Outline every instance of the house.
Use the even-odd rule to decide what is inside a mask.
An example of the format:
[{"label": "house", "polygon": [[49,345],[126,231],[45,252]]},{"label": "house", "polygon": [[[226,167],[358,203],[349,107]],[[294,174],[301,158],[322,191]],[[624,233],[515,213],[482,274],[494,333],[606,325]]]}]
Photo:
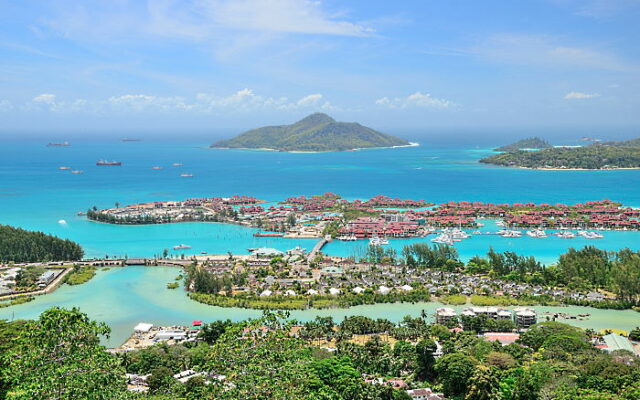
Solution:
[{"label": "house", "polygon": [[611,352],[619,350],[625,350],[630,352],[637,356],[638,355],[635,350],[629,339],[625,337],[614,333],[603,336],[604,346],[598,346],[607,352]]},{"label": "house", "polygon": [[415,389],[407,390],[407,394],[414,400],[447,400],[442,393],[435,393],[429,388],[419,388]]},{"label": "house", "polygon": [[442,307],[444,308],[438,308],[436,311],[436,324],[447,325],[450,321],[455,320],[455,319],[457,315],[455,310],[451,308],[446,308]]},{"label": "house", "polygon": [[187,337],[187,332],[183,330],[177,329],[165,329],[159,331],[155,336],[154,341],[176,340],[174,341],[185,340]]},{"label": "house", "polygon": [[531,308],[515,308],[514,311],[514,321],[518,328],[528,328],[533,325],[537,322],[537,315],[535,310]]},{"label": "house", "polygon": [[37,285],[42,288],[47,286],[55,279],[58,274],[58,271],[52,270],[46,270],[38,279]]}]

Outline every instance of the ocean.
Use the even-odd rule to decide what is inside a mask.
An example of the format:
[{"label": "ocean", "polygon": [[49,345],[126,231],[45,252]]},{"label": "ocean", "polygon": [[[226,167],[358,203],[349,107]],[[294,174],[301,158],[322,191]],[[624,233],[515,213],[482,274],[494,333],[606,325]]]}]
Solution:
[{"label": "ocean", "polygon": [[[83,246],[88,257],[119,256],[150,257],[181,243],[193,246],[183,254],[216,253],[246,254],[249,247],[268,246],[284,250],[298,246],[311,249],[315,239],[253,238],[255,230],[231,225],[208,223],[190,223],[138,226],[116,226],[93,222],[76,214],[94,206],[100,208],[157,200],[182,200],[190,197],[229,196],[235,194],[251,195],[269,201],[278,201],[290,196],[319,194],[330,190],[348,199],[367,198],[379,194],[395,197],[421,199],[436,203],[464,200],[501,203],[522,202],[572,203],[609,198],[634,206],[640,206],[640,170],[600,171],[541,171],[505,168],[480,164],[477,160],[491,153],[492,145],[423,143],[418,147],[366,150],[350,152],[303,154],[261,151],[208,149],[205,142],[150,141],[124,142],[117,140],[73,140],[70,147],[46,147],[46,141],[26,140],[7,141],[0,150],[0,223],[41,231],[77,241]],[[598,240],[549,238],[545,239],[520,238],[509,239],[493,236],[477,236],[456,245],[463,260],[487,252],[490,246],[499,251],[508,250],[539,257],[544,263],[551,263],[569,247],[580,247],[590,244],[609,249],[625,247],[640,249],[640,234],[636,232],[605,232],[605,238]],[[349,256],[362,254],[366,241],[352,243],[330,243],[324,251],[332,255]],[[122,161],[122,166],[95,166],[96,161],[101,159]],[[403,245],[426,239],[391,240],[391,246],[400,250]],[[84,173],[74,175],[68,170],[58,170],[61,165]],[[194,177],[180,177],[184,172]],[[171,251],[176,257],[184,253]],[[490,222],[482,231],[493,227]]]}]

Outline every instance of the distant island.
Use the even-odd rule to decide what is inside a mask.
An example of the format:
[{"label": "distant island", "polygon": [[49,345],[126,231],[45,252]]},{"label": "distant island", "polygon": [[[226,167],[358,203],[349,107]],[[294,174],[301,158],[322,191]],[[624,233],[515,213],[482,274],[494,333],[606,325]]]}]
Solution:
[{"label": "distant island", "polygon": [[404,146],[412,145],[408,141],[376,131],[357,123],[338,122],[326,114],[322,113],[314,113],[295,123],[290,125],[270,126],[253,129],[231,139],[218,141],[209,147],[216,148],[231,148],[264,149],[283,151],[320,152],[345,151],[357,149]]},{"label": "distant island", "polygon": [[496,148],[494,151],[502,152],[506,152],[522,150],[533,149],[541,149],[552,148],[553,146],[547,142],[547,141],[537,137],[532,137],[530,138],[523,139],[511,144]]},{"label": "distant island", "polygon": [[533,151],[526,151],[518,150],[497,154],[480,160],[480,162],[511,167],[542,169],[574,169],[591,170],[614,169],[630,169],[640,168],[640,138],[630,140],[595,143],[581,147],[554,147]]}]

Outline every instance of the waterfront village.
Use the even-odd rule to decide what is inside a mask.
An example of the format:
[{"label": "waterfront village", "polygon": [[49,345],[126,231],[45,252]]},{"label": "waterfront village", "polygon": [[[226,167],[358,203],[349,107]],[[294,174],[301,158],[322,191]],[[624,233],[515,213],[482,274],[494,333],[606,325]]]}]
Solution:
[{"label": "waterfront village", "polygon": [[[479,219],[494,218],[500,221],[501,231],[492,233],[516,238],[514,228],[534,228],[528,236],[544,238],[544,229],[556,229],[565,234],[576,228],[580,236],[596,239],[600,232],[611,229],[638,229],[639,210],[608,200],[572,205],[524,204],[500,205],[465,202],[452,202],[436,205],[423,201],[396,199],[380,196],[364,201],[346,201],[331,193],[315,197],[295,197],[267,207],[264,201],[244,196],[225,198],[190,199],[182,202],[155,202],[86,212],[89,219],[103,222],[121,224],[138,224],[194,221],[232,223],[261,229],[256,235],[319,238],[318,244],[310,251],[297,247],[284,251],[264,247],[248,249],[250,254],[205,254],[147,259],[86,259],[72,263],[13,263],[0,268],[0,286],[5,296],[14,297],[48,293],[63,281],[66,274],[79,267],[96,268],[134,265],[179,267],[180,274],[177,278],[193,300],[217,306],[274,309],[297,309],[339,307],[376,303],[438,301],[444,304],[431,315],[423,313],[422,318],[453,331],[473,331],[482,339],[504,346],[514,343],[530,327],[538,322],[589,319],[589,313],[579,314],[539,312],[531,306],[542,304],[591,304],[617,300],[616,294],[604,291],[584,291],[506,280],[482,274],[464,273],[454,270],[425,268],[406,262],[400,262],[395,251],[384,245],[395,238],[435,236],[432,250],[446,258],[449,245],[470,235],[461,228],[476,229],[473,234],[482,234]],[[369,320],[379,328],[366,332],[352,332],[344,327],[346,323],[330,323],[332,334],[315,335],[317,321],[292,326],[288,335],[308,340],[328,352],[336,351],[342,339],[360,344],[379,339],[392,345],[399,340],[418,340],[404,335],[407,321],[394,324],[385,320]],[[174,346],[202,340],[202,321],[193,321],[192,326],[159,326],[140,321],[126,342],[110,351],[114,353],[128,353],[163,343]],[[368,249],[361,259],[329,256],[322,253],[322,246],[332,240],[368,240]],[[388,385],[404,390],[413,400],[444,400],[445,396],[428,388],[408,385],[402,378],[371,376],[366,378],[371,383]],[[609,352],[624,350],[640,355],[638,345],[620,334],[604,330],[592,335],[592,345]],[[187,369],[172,376],[183,384],[196,377],[211,383],[232,386],[234,381],[217,373]],[[128,373],[128,390],[147,393],[149,374]],[[33,277],[29,288],[15,284],[26,276]],[[435,357],[443,356],[442,344],[437,340]],[[174,289],[182,285],[170,282],[166,288]],[[502,303],[490,303],[498,298]]]}]

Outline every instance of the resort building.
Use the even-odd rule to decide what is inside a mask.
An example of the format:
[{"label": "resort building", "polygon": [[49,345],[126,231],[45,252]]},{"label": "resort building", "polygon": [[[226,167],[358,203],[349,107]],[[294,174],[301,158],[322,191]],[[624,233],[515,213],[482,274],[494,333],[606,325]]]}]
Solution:
[{"label": "resort building", "polygon": [[526,329],[533,325],[537,322],[537,315],[535,310],[531,308],[515,308],[514,311],[514,321],[517,327]]},{"label": "resort building", "polygon": [[453,320],[455,320],[457,316],[457,314],[455,310],[451,308],[438,308],[436,311],[436,323],[443,325],[446,325]]},{"label": "resort building", "polygon": [[407,394],[411,397],[412,400],[447,400],[443,393],[437,393],[433,392],[430,388],[419,388],[415,389],[407,390]]}]

